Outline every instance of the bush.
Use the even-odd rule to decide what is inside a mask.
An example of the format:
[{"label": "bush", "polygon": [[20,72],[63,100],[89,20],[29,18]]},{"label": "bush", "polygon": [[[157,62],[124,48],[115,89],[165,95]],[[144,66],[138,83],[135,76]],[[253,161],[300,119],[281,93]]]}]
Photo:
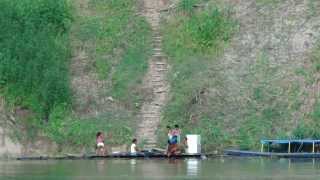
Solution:
[{"label": "bush", "polygon": [[4,0],[0,2],[0,26],[2,27],[0,31],[0,86],[5,96],[11,103],[28,108],[37,113],[42,118],[47,118],[55,105],[71,102],[70,95],[68,61],[70,54],[68,35],[70,23],[72,19],[70,6],[66,0],[49,1],[45,0],[30,0],[26,1],[12,0]]},{"label": "bush", "polygon": [[165,42],[164,47],[166,51],[170,56],[175,57],[175,60],[186,57],[190,56],[194,56],[194,52],[197,55],[203,54],[204,55],[208,54],[217,53],[223,49],[224,45],[232,36],[235,31],[236,25],[235,21],[230,17],[230,11],[226,9],[222,10],[215,7],[213,8],[209,8],[199,12],[195,13],[190,16],[177,16],[174,18],[169,19],[165,26],[164,30],[164,34]]},{"label": "bush", "polygon": [[179,5],[178,5],[182,12],[184,12],[188,14],[190,14],[194,12],[194,4],[195,6],[197,2],[198,4],[198,0],[181,0],[180,2],[179,0]]}]

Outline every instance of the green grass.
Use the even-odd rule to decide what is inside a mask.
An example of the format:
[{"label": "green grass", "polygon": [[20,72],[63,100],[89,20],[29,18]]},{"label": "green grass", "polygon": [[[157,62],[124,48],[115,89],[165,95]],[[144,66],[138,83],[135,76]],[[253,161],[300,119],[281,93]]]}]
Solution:
[{"label": "green grass", "polygon": [[[48,124],[44,128],[47,135],[60,146],[71,147],[87,147],[92,149],[95,144],[95,134],[99,131],[104,132],[106,137],[106,144],[117,145],[128,144],[130,141],[133,134],[130,125],[127,120],[129,117],[129,115],[125,116],[119,116],[120,112],[107,112],[104,114],[94,118],[84,118],[80,119],[69,114],[69,111],[65,111],[66,107],[62,106],[57,106],[54,112],[50,115]],[[126,114],[123,111],[122,114]]]},{"label": "green grass", "polygon": [[30,0],[26,1],[12,0],[4,0],[0,2],[0,26],[2,27],[0,31],[0,84],[1,92],[9,102],[17,106],[29,109],[37,114],[39,119],[47,119],[54,106],[64,103],[71,103],[69,83],[69,63],[70,51],[68,35],[69,35],[70,24],[72,20],[71,12],[71,8],[68,1],[62,0],[53,1],[39,0]]},{"label": "green grass", "polygon": [[[161,124],[161,128],[158,133],[160,140],[165,138],[165,125],[180,124],[185,134],[194,133],[201,135],[204,151],[218,150],[230,146],[235,146],[245,149],[257,149],[261,138],[292,138],[296,135],[302,136],[301,133],[306,126],[302,126],[295,131],[292,122],[294,113],[300,111],[302,103],[301,95],[303,89],[298,81],[292,81],[291,75],[283,74],[281,65],[276,65],[269,60],[268,54],[262,50],[255,61],[250,63],[245,71],[248,72],[231,88],[229,76],[225,71],[224,63],[219,60],[230,40],[237,31],[237,24],[231,17],[231,11],[227,9],[215,8],[207,8],[200,10],[190,10],[191,6],[187,6],[184,11],[180,9],[165,22],[163,30],[164,34],[164,48],[169,57],[172,68],[169,76],[171,83],[171,98],[164,112],[164,118]],[[312,58],[312,71],[317,73],[318,51],[314,51]],[[269,5],[277,3],[281,1],[259,1],[259,4],[265,3]],[[311,117],[317,116],[318,111],[314,110]],[[315,132],[305,132],[307,137]],[[295,73],[307,74],[301,70]],[[192,13],[180,13],[186,11]],[[207,7],[212,7],[210,3]],[[314,126],[315,122],[310,124]]]},{"label": "green grass", "polygon": [[101,91],[105,91],[104,96],[111,96],[124,107],[113,107],[102,112],[97,116],[87,117],[76,116],[69,113],[72,110],[62,111],[67,108],[58,106],[55,112],[50,117],[48,126],[45,129],[50,138],[62,146],[74,145],[76,147],[93,147],[95,139],[95,135],[97,131],[103,131],[106,135],[106,143],[114,145],[126,144],[129,143],[133,135],[134,119],[135,103],[143,101],[143,95],[139,88],[142,82],[142,79],[147,69],[149,53],[151,44],[150,42],[151,32],[149,25],[143,17],[137,14],[137,1],[115,0],[90,0],[87,10],[92,13],[86,14],[79,11],[73,26],[73,34],[76,42],[80,41],[82,47],[88,54],[92,60],[94,69],[101,81],[112,82]]},{"label": "green grass", "polygon": [[[163,127],[158,132],[160,141],[164,138],[166,124],[178,124],[183,125],[183,131],[202,134],[204,148],[209,149],[216,145],[227,140],[227,134],[223,133],[223,128],[219,123],[215,123],[216,120],[206,116],[198,116],[192,117],[194,111],[200,113],[205,109],[198,109],[200,101],[207,88],[213,84],[218,83],[209,80],[208,77],[211,73],[210,67],[217,62],[217,58],[222,54],[225,47],[235,32],[237,27],[237,23],[230,16],[231,11],[227,9],[220,9],[214,6],[200,11],[193,10],[193,4],[197,2],[184,0],[180,2],[180,7],[174,15],[164,23],[163,29],[164,39],[164,50],[169,56],[169,61],[172,66],[172,70],[169,75],[171,86],[171,93],[172,97],[165,109],[164,114],[164,118],[161,123]],[[191,121],[194,118],[196,122]]]},{"label": "green grass", "polygon": [[221,10],[215,7],[213,8],[207,9],[196,13],[191,16],[183,15],[177,13],[175,17],[168,20],[168,21],[163,29],[165,37],[166,42],[164,46],[165,50],[170,56],[175,57],[175,62],[177,58],[181,60],[186,57],[203,54],[203,55],[210,54],[214,54],[219,53],[224,46],[225,42],[228,42],[234,31],[235,27],[235,22],[231,19],[230,15],[230,11],[225,9]]},{"label": "green grass", "polygon": [[120,101],[128,107],[134,107],[136,103],[140,104],[143,99],[143,95],[139,88],[141,86],[143,77],[147,71],[148,65],[148,59],[150,56],[151,48],[151,30],[149,25],[143,16],[137,15],[137,1],[117,0],[90,0],[90,10],[96,14],[83,18],[79,23],[78,37],[83,41],[95,44],[91,48],[91,57],[95,59],[95,68],[101,80],[111,80],[111,87],[106,90],[107,94]]},{"label": "green grass", "polygon": [[313,50],[311,54],[312,72],[315,73],[319,73],[320,71],[320,43],[317,43],[316,47]]},{"label": "green grass", "polygon": [[317,1],[315,0],[308,0],[308,14],[309,18],[311,18],[319,14],[319,11],[317,9]]},{"label": "green grass", "polygon": [[[66,0],[49,1],[43,0],[29,0],[25,1],[11,0],[2,0],[0,4],[0,33],[0,87],[1,93],[6,99],[10,107],[26,109],[30,112],[32,116],[19,120],[18,124],[23,126],[24,130],[17,130],[17,138],[23,141],[36,139],[39,134],[46,135],[60,146],[93,147],[96,132],[101,131],[113,136],[106,140],[108,144],[126,144],[133,134],[131,129],[133,116],[130,109],[118,109],[108,110],[96,117],[82,117],[73,115],[71,107],[73,99],[70,87],[69,62],[71,55],[70,38],[76,39],[75,43],[81,42],[94,60],[94,66],[101,80],[112,80],[112,86],[104,90],[122,103],[131,105],[142,99],[142,92],[137,90],[146,71],[151,37],[150,28],[145,19],[137,15],[136,1],[116,0],[109,1],[95,0],[90,0],[89,9],[95,13],[85,15],[85,12],[77,12],[70,2]],[[71,31],[73,36],[69,38]]]},{"label": "green grass", "polygon": [[183,0],[179,1],[179,2],[178,6],[180,10],[190,15],[194,12],[194,7],[198,2],[199,4],[199,0]]},{"label": "green grass", "polygon": [[[293,136],[297,138],[311,138],[318,139],[320,138],[320,134],[318,130],[320,127],[319,128],[320,112],[320,105],[319,98],[320,98],[318,94],[314,94],[316,95],[314,96],[311,95],[311,98],[315,98],[315,103],[311,112],[305,112],[304,118],[293,131]],[[310,58],[310,68],[306,69],[304,74],[302,75],[307,81],[307,85],[310,86],[318,83],[317,77],[320,71],[320,52],[319,54],[320,47],[320,43],[318,42],[312,50]]]}]

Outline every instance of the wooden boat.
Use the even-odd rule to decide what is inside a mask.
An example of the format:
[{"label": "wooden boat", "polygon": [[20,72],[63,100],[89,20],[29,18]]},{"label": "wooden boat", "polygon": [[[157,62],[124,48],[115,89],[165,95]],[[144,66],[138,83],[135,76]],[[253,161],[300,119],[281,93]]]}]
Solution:
[{"label": "wooden boat", "polygon": [[147,159],[156,158],[161,159],[172,158],[177,159],[196,158],[201,158],[205,155],[199,154],[187,154],[173,155],[169,157],[168,156],[164,154],[150,153],[139,153],[135,155],[128,153],[116,153],[104,156],[93,155],[95,154],[89,155],[75,155],[55,156],[27,156],[15,158],[18,160],[67,160],[86,159]]},{"label": "wooden boat", "polygon": [[266,152],[246,151],[236,150],[235,150],[226,150],[224,151],[225,155],[232,156],[249,157],[258,157],[256,156],[263,157],[268,157],[285,158],[320,158],[320,153],[284,153]]},{"label": "wooden boat", "polygon": [[290,158],[320,158],[320,140],[314,140],[307,139],[303,140],[261,140],[261,148],[260,152],[256,151],[231,150],[225,150],[224,153],[225,155],[234,156],[240,156],[244,157],[253,156],[267,157]]}]

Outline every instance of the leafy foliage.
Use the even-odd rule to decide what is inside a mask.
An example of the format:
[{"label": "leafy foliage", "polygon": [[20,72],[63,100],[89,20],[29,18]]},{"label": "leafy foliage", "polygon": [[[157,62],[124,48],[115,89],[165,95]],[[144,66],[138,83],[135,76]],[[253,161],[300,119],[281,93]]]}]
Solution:
[{"label": "leafy foliage", "polygon": [[70,23],[72,19],[70,6],[67,1],[63,0],[52,1],[40,0],[30,0],[26,1],[12,0],[4,0],[0,2],[0,26],[2,27],[0,31],[0,86],[5,96],[11,103],[28,108],[37,113],[42,118],[47,118],[54,106],[63,103],[70,103],[69,72],[68,68],[69,50],[69,46],[68,35]]},{"label": "leafy foliage", "polygon": [[166,42],[164,47],[168,54],[173,57],[181,59],[183,55],[183,57],[187,57],[195,53],[199,54],[218,53],[226,42],[231,38],[234,32],[236,27],[236,23],[230,16],[230,11],[226,9],[225,10],[221,10],[216,7],[213,7],[196,13],[191,16],[177,16],[168,20],[164,29],[165,38]]}]

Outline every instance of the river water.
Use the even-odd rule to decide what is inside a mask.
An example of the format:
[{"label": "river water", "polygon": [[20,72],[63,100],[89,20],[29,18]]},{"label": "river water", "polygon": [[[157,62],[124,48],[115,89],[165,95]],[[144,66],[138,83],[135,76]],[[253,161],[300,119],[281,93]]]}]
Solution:
[{"label": "river water", "polygon": [[214,158],[203,160],[189,159],[183,160],[153,159],[139,160],[135,159],[129,160],[117,160],[113,159],[101,160],[75,160],[53,161],[0,161],[0,179],[7,180],[74,180],[109,180],[113,179],[140,180],[144,179],[167,180],[186,180],[190,179],[211,180],[274,180],[320,180],[320,160],[299,160],[277,159],[249,158]]}]

